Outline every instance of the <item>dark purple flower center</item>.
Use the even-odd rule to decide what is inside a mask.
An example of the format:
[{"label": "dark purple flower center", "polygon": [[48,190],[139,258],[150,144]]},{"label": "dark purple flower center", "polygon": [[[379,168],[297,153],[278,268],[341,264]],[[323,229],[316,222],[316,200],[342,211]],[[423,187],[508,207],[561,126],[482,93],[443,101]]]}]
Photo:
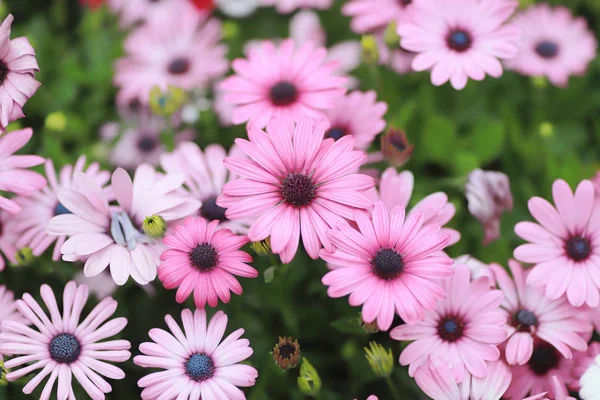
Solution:
[{"label": "dark purple flower center", "polygon": [[444,340],[448,342],[454,342],[460,339],[463,335],[465,324],[459,317],[455,316],[446,316],[439,321],[437,329],[438,335]]},{"label": "dark purple flower center", "polygon": [[143,135],[138,139],[137,144],[138,149],[142,152],[147,153],[152,151],[155,150],[158,145],[158,142],[156,138],[152,136],[147,135]]},{"label": "dark purple flower center", "polygon": [[404,271],[404,262],[401,255],[396,250],[390,249],[380,249],[375,255],[371,262],[372,267],[375,274],[382,279],[387,280],[391,280],[399,276]]},{"label": "dark purple flower center", "polygon": [[559,48],[557,43],[550,41],[545,40],[537,44],[535,48],[536,53],[543,58],[549,59],[555,57],[558,53]]},{"label": "dark purple flower center", "polygon": [[347,134],[346,130],[345,128],[337,127],[331,127],[325,134],[325,138],[331,138],[335,140],[336,141],[340,139]]},{"label": "dark purple flower center", "polygon": [[201,207],[200,212],[203,217],[209,221],[218,220],[222,222],[228,220],[225,215],[226,209],[217,205],[216,201],[216,197],[210,197],[202,202],[202,206]]},{"label": "dark purple flower center", "polygon": [[534,313],[528,310],[520,309],[513,316],[512,325],[522,332],[529,332],[531,327],[537,326],[538,322],[537,318]]},{"label": "dark purple flower center", "polygon": [[50,357],[55,361],[59,363],[69,364],[77,360],[81,353],[81,344],[73,334],[63,333],[54,337],[49,344],[49,349]]},{"label": "dark purple flower center", "polygon": [[286,359],[290,359],[293,354],[294,354],[296,350],[295,347],[289,344],[284,344],[279,347],[280,355],[282,358]]},{"label": "dark purple flower center", "polygon": [[70,210],[69,210],[63,205],[60,202],[55,206],[54,211],[54,216],[69,214],[71,214]]},{"label": "dark purple flower center", "polygon": [[557,368],[560,362],[561,356],[560,354],[553,346],[546,342],[539,342],[534,347],[533,353],[530,360],[528,362],[528,366],[533,373],[539,376],[547,375],[550,370]]},{"label": "dark purple flower center", "polygon": [[2,61],[0,61],[0,85],[2,85],[6,78],[9,72],[8,66]]},{"label": "dark purple flower center", "polygon": [[185,73],[189,71],[191,65],[189,59],[188,59],[184,57],[180,57],[175,59],[169,64],[168,69],[169,73],[176,75],[180,75]]},{"label": "dark purple flower center", "polygon": [[214,375],[215,369],[213,361],[211,357],[205,354],[194,354],[186,361],[184,365],[186,374],[191,379],[195,381],[200,382],[204,381],[210,378]]},{"label": "dark purple flower center", "polygon": [[461,29],[456,29],[449,32],[447,36],[447,43],[450,48],[458,52],[463,52],[467,50],[471,47],[472,43],[472,38],[470,34],[466,31]]},{"label": "dark purple flower center", "polygon": [[189,254],[190,261],[194,267],[198,270],[202,272],[208,272],[212,270],[217,266],[218,258],[218,254],[215,248],[211,244],[207,243],[198,244]]},{"label": "dark purple flower center", "polygon": [[307,175],[301,174],[289,174],[283,181],[281,187],[281,193],[286,203],[296,207],[303,207],[308,205],[312,202],[316,195],[316,189],[311,179]]},{"label": "dark purple flower center", "polygon": [[270,92],[270,98],[273,104],[280,106],[285,106],[289,105],[293,103],[297,100],[298,96],[298,92],[295,86],[291,83],[287,81],[280,81],[271,87]]},{"label": "dark purple flower center", "polygon": [[591,252],[591,244],[589,239],[579,236],[572,236],[566,241],[565,245],[565,249],[567,254],[572,260],[577,262],[586,260],[590,256]]},{"label": "dark purple flower center", "polygon": [[412,3],[412,0],[397,0],[398,4],[402,6],[406,6]]}]

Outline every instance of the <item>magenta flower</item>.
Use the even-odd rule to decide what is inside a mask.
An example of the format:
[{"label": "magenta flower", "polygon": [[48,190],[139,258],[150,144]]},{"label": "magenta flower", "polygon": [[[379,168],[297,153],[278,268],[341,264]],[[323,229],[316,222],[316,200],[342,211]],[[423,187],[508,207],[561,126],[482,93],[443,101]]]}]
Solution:
[{"label": "magenta flower", "polygon": [[92,163],[85,169],[86,160],[85,156],[80,156],[74,165],[67,165],[62,168],[58,177],[53,163],[51,159],[46,160],[45,166],[46,176],[48,180],[48,186],[28,197],[19,197],[14,200],[22,207],[23,211],[12,218],[10,222],[11,229],[17,232],[18,239],[16,241],[18,248],[27,247],[31,248],[35,256],[40,256],[54,243],[56,243],[52,254],[53,261],[60,259],[60,250],[67,238],[65,235],[58,236],[46,233],[46,228],[50,220],[57,215],[71,214],[69,210],[59,202],[58,197],[60,190],[73,187],[73,174],[83,173],[103,188],[111,178],[109,172],[100,170],[99,163]]},{"label": "magenta flower", "polygon": [[342,8],[343,14],[352,18],[350,26],[353,31],[361,34],[366,33],[373,33],[385,29],[389,23],[405,18],[407,9],[412,2],[411,0],[349,0]]},{"label": "magenta flower", "polygon": [[401,47],[418,54],[411,65],[415,71],[431,70],[431,82],[438,87],[449,80],[455,89],[460,90],[465,87],[468,79],[483,80],[486,74],[497,78],[502,75],[502,66],[499,60],[513,58],[517,55],[517,42],[520,32],[518,28],[506,22],[518,6],[518,1],[500,0],[468,0],[450,3],[444,0],[414,0],[409,9],[409,18],[399,21],[397,33],[401,38]]},{"label": "magenta flower", "polygon": [[468,202],[468,208],[470,213],[481,222],[484,230],[484,236],[483,245],[489,244],[500,237],[500,218],[503,212],[512,210],[513,206],[513,200],[510,188],[510,182],[508,176],[504,173],[493,171],[484,171],[480,169],[475,169],[468,175],[468,181],[465,186],[465,196]]},{"label": "magenta flower", "polygon": [[452,367],[434,354],[428,356],[428,363],[418,368],[415,373],[415,379],[420,388],[429,396],[433,399],[438,400],[500,400],[509,386],[512,379],[512,375],[508,366],[501,361],[489,362],[487,375],[480,378],[467,374],[461,383],[456,383],[452,371]]},{"label": "magenta flower", "polygon": [[[29,324],[28,320],[17,310],[17,305],[14,299],[14,293],[6,288],[4,285],[0,285],[0,334],[4,331],[2,325],[3,321],[9,321],[18,322],[25,325]],[[3,355],[7,354],[4,351],[0,351],[0,361],[3,360]]]},{"label": "magenta flower", "polygon": [[[553,375],[552,380],[552,389],[550,392],[554,395],[552,396],[548,391],[532,396],[528,397],[522,400],[576,400],[576,398],[568,395],[568,391],[564,389],[557,377]],[[553,397],[553,399],[550,398]]]},{"label": "magenta flower", "polygon": [[367,150],[374,140],[376,136],[384,130],[386,126],[386,122],[384,116],[388,108],[386,102],[376,102],[376,93],[373,91],[364,92],[354,91],[338,99],[334,108],[326,112],[327,118],[330,125],[325,134],[325,138],[331,138],[337,141],[344,136],[351,135],[354,139],[354,144],[356,149]]},{"label": "magenta flower", "polygon": [[253,221],[252,219],[237,219],[231,220],[226,217],[226,209],[216,204],[217,197],[221,194],[223,186],[228,182],[237,178],[236,174],[229,172],[223,162],[227,156],[244,158],[245,154],[238,146],[233,145],[228,154],[223,147],[217,144],[208,145],[203,152],[194,142],[183,142],[172,153],[164,154],[161,158],[161,165],[167,173],[182,174],[185,178],[185,185],[191,193],[193,197],[201,202],[200,215],[208,221],[218,220],[222,223],[218,227],[229,229],[238,234],[246,234]]},{"label": "magenta flower", "polygon": [[569,302],[576,307],[586,304],[591,307],[596,307],[600,302],[599,292],[600,284],[600,237],[596,234],[600,229],[600,206],[596,206],[594,188],[591,182],[587,180],[581,181],[574,195],[566,181],[558,179],[554,182],[552,190],[556,209],[547,201],[538,197],[531,198],[528,204],[530,212],[539,223],[521,222],[515,226],[515,231],[522,239],[532,242],[517,247],[514,252],[514,257],[523,262],[535,264],[527,279],[527,284],[536,287],[545,287],[545,295],[551,299],[557,299],[565,294]]},{"label": "magenta flower", "polygon": [[506,67],[528,76],[545,76],[556,86],[566,86],[570,75],[580,75],[584,74],[590,62],[596,57],[597,43],[593,32],[588,28],[586,20],[581,17],[574,18],[569,9],[561,6],[552,8],[547,4],[541,3],[519,12],[512,22],[523,31],[518,43],[519,52],[517,57],[506,62]]},{"label": "magenta flower", "polygon": [[563,298],[552,300],[544,296],[543,290],[534,287],[526,286],[528,271],[524,271],[521,265],[513,260],[509,260],[509,267],[513,276],[512,280],[502,266],[496,265],[491,266],[496,278],[498,285],[505,295],[502,305],[506,318],[508,338],[505,350],[506,360],[511,365],[517,364],[522,365],[528,362],[532,356],[535,338],[542,339],[556,348],[565,357],[570,359],[573,355],[572,350],[583,351],[587,350],[587,344],[581,335],[591,333],[592,325],[580,311],[573,307]]},{"label": "magenta flower", "polygon": [[65,286],[63,297],[63,311],[62,316],[52,289],[47,285],[42,285],[40,291],[41,296],[50,314],[50,318],[29,293],[24,294],[22,300],[17,301],[18,310],[36,329],[32,329],[23,323],[14,321],[3,321],[0,337],[0,352],[19,355],[4,363],[6,367],[13,370],[5,376],[10,381],[15,381],[37,370],[42,369],[23,387],[23,393],[30,394],[45,378],[49,376],[40,397],[41,400],[49,400],[55,383],[58,379],[57,400],[75,399],[71,381],[74,376],[92,400],[102,400],[111,390],[111,386],[101,375],[111,379],[124,379],[125,373],[119,368],[104,361],[123,362],[130,358],[130,343],[126,340],[101,341],[121,332],[127,323],[127,318],[117,318],[105,323],[117,310],[117,302],[111,298],[106,298],[97,305],[81,323],[82,312],[88,298],[88,288],[84,285],[78,286],[72,281]]},{"label": "magenta flower", "polygon": [[239,363],[252,355],[253,351],[247,339],[240,339],[245,329],[238,329],[222,340],[228,321],[227,315],[220,310],[211,318],[207,327],[207,318],[205,310],[197,310],[193,313],[187,309],[182,311],[183,330],[169,314],[164,318],[172,333],[156,328],[149,331],[149,335],[154,342],[140,344],[140,350],[144,355],[134,356],[134,363],[142,367],[163,369],[164,371],[154,372],[139,380],[138,385],[144,389],[141,395],[142,400],[166,399],[246,399],[245,395],[238,387],[252,387],[258,375],[257,370],[251,366]]},{"label": "magenta flower", "polygon": [[[24,129],[11,132],[0,137],[0,191],[7,192],[11,192],[21,196],[29,196],[46,185],[46,181],[43,176],[36,172],[25,169],[44,163],[44,158],[36,155],[14,155],[14,153],[26,145],[29,141],[33,133],[31,128]],[[22,211],[21,206],[13,200],[0,195],[0,208],[12,214],[16,214]]]},{"label": "magenta flower", "polygon": [[10,13],[4,20],[0,26],[0,131],[4,131],[9,122],[25,117],[22,108],[30,97],[35,93],[41,84],[34,77],[34,72],[39,71],[38,63],[35,57],[35,51],[25,36],[10,40],[11,28],[14,17]]},{"label": "magenta flower", "polygon": [[157,173],[148,164],[142,164],[136,171],[133,181],[123,169],[118,169],[112,174],[111,188],[120,207],[109,207],[108,198],[96,181],[81,173],[74,175],[72,188],[61,190],[58,195],[59,202],[72,214],[57,215],[49,221],[47,230],[49,234],[70,236],[60,249],[65,261],[74,261],[86,258],[84,272],[88,277],[96,276],[109,266],[112,277],[116,284],[123,285],[130,275],[137,283],[144,285],[155,279],[161,250],[158,241],[142,233],[142,223],[146,217],[158,215],[168,222],[183,218],[196,212],[201,205],[181,189],[183,177],[171,174],[165,175]]},{"label": "magenta flower", "polygon": [[221,83],[221,89],[225,91],[225,100],[235,105],[232,116],[232,123],[237,124],[248,122],[249,127],[264,128],[273,116],[286,124],[299,121],[303,117],[308,116],[318,119],[326,117],[323,111],[334,108],[336,99],[340,98],[346,91],[344,86],[348,78],[335,76],[339,63],[332,61],[326,62],[327,52],[323,47],[315,48],[311,41],[297,48],[289,38],[277,47],[272,41],[265,41],[249,50],[247,59],[237,59],[233,61],[232,66],[237,75],[230,76]]},{"label": "magenta flower", "polygon": [[403,351],[400,356],[400,364],[409,366],[409,375],[414,376],[416,369],[426,363],[428,354],[436,354],[445,361],[453,364],[452,372],[456,381],[460,383],[468,373],[477,378],[485,378],[488,372],[487,362],[498,360],[500,355],[497,346],[506,339],[505,318],[500,306],[504,296],[501,291],[491,289],[487,278],[481,278],[471,281],[469,269],[463,265],[457,265],[451,279],[442,282],[444,292],[449,295],[446,299],[438,300],[436,310],[427,312],[423,321],[413,325],[400,325],[389,333],[394,340],[414,340]]},{"label": "magenta flower", "polygon": [[437,225],[423,226],[423,216],[419,213],[413,213],[405,218],[404,207],[396,206],[389,214],[382,202],[375,204],[372,219],[367,211],[355,210],[354,215],[358,230],[346,223],[337,225],[337,230],[329,230],[327,234],[336,251],[321,250],[320,257],[333,265],[333,270],[327,273],[321,280],[328,287],[328,296],[335,298],[350,295],[349,302],[352,306],[362,305],[362,319],[369,324],[377,319],[378,328],[385,331],[390,328],[395,312],[408,324],[414,324],[423,319],[425,310],[435,309],[436,299],[443,298],[446,294],[438,282],[442,278],[449,277],[452,273],[452,260],[441,251],[447,245],[449,238]]},{"label": "magenta flower", "polygon": [[327,229],[345,222],[344,218],[353,219],[355,209],[368,209],[372,205],[364,193],[375,184],[372,178],[355,172],[365,159],[365,153],[352,150],[355,144],[349,135],[335,142],[330,139],[323,140],[326,125],[324,121],[317,123],[306,116],[294,127],[275,119],[270,122],[266,133],[257,129],[248,129],[249,140],[235,139],[237,143],[250,158],[227,157],[224,162],[228,169],[242,177],[226,183],[217,201],[218,206],[227,208],[226,217],[232,219],[260,216],[248,231],[248,238],[254,242],[263,240],[270,236],[272,252],[280,255],[282,262],[289,263],[296,253],[300,237],[309,256],[314,259],[318,258],[320,245],[331,246],[326,234]]}]

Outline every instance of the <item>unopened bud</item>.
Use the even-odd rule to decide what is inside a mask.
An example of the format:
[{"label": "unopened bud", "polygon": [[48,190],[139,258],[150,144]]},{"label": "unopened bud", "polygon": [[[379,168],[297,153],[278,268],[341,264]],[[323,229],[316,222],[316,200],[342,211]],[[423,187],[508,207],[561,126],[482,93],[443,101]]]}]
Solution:
[{"label": "unopened bud", "polygon": [[255,253],[260,256],[265,256],[271,254],[272,252],[270,244],[270,239],[268,236],[267,238],[261,241],[251,243],[251,246]]},{"label": "unopened bud", "polygon": [[35,257],[31,248],[29,247],[24,247],[20,249],[19,249],[15,255],[16,262],[16,266],[26,266],[31,264],[35,258]]},{"label": "unopened bud", "polygon": [[321,389],[321,380],[316,370],[305,357],[302,360],[302,364],[300,368],[300,373],[298,379],[298,386],[300,390],[304,395],[313,397],[318,395]]},{"label": "unopened bud", "polygon": [[142,229],[146,235],[152,238],[156,239],[164,237],[167,229],[167,225],[165,220],[161,216],[157,215],[151,215],[153,216],[146,217],[143,222]]},{"label": "unopened bud", "polygon": [[170,116],[180,109],[186,102],[187,98],[185,91],[179,88],[171,86],[168,87],[167,91],[162,91],[158,86],[154,86],[150,92],[150,106],[153,113],[163,116]]},{"label": "unopened bud", "polygon": [[390,376],[393,370],[394,364],[394,358],[391,350],[387,350],[380,344],[376,342],[369,342],[369,348],[364,348],[366,355],[367,360],[371,368],[375,374],[379,377],[386,377]]},{"label": "unopened bud", "polygon": [[409,142],[405,132],[399,129],[394,128],[390,128],[385,134],[381,136],[381,149],[384,159],[391,165],[397,167],[403,166],[409,160],[412,155],[414,148]]},{"label": "unopened bud", "polygon": [[376,39],[373,35],[364,35],[361,39],[362,57],[363,61],[367,64],[373,65],[377,63],[379,59],[379,51]]}]

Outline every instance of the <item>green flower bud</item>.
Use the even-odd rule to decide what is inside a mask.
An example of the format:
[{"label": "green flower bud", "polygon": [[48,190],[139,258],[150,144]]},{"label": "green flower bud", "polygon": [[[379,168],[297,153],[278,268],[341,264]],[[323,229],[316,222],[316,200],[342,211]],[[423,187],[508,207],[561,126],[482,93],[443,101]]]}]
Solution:
[{"label": "green flower bud", "polygon": [[554,127],[552,123],[548,122],[542,122],[539,127],[539,135],[545,138],[550,137],[554,134]]},{"label": "green flower bud", "polygon": [[377,43],[375,37],[372,35],[365,35],[361,37],[362,57],[363,61],[367,64],[376,64],[379,59],[379,51]]},{"label": "green flower bud", "polygon": [[163,116],[170,116],[180,109],[187,101],[187,96],[184,90],[176,87],[170,86],[168,88],[164,93],[158,86],[154,86],[150,92],[150,106],[153,113]]},{"label": "green flower bud", "polygon": [[67,125],[67,120],[68,122],[66,115],[62,112],[58,111],[49,114],[45,120],[45,127],[50,130],[58,132],[61,132],[65,130]]},{"label": "green flower bud", "polygon": [[532,83],[534,87],[541,89],[543,89],[547,87],[548,85],[548,80],[543,76],[537,76],[539,77],[535,77],[531,78]]},{"label": "green flower bud", "polygon": [[362,318],[362,313],[359,313],[359,317],[358,317],[362,330],[367,333],[375,333],[379,332],[379,329],[376,320],[370,323],[366,323]]},{"label": "green flower bud", "polygon": [[9,382],[8,381],[6,377],[8,371],[5,366],[3,361],[1,359],[0,361],[0,386],[7,386]]},{"label": "green flower bud", "polygon": [[298,379],[298,386],[301,392],[305,395],[314,397],[318,395],[321,389],[321,380],[316,370],[309,362],[306,358],[303,358]]},{"label": "green flower bud", "polygon": [[386,377],[390,376],[393,370],[394,364],[394,358],[391,350],[387,350],[380,344],[376,342],[369,342],[369,348],[364,348],[366,354],[366,358],[371,368],[375,374],[379,377]]},{"label": "green flower bud", "polygon": [[383,38],[386,45],[387,46],[391,48],[396,48],[399,46],[400,38],[397,33],[397,25],[396,21],[391,21],[385,29]]},{"label": "green flower bud", "polygon": [[228,39],[235,39],[239,34],[239,26],[236,22],[232,21],[225,21],[222,25],[223,38],[227,40]]},{"label": "green flower bud", "polygon": [[19,249],[15,255],[16,261],[15,266],[26,266],[31,264],[35,258],[33,254],[32,249],[29,247],[24,247],[20,249]]},{"label": "green flower bud", "polygon": [[143,222],[142,229],[145,234],[150,237],[156,239],[164,237],[167,229],[167,225],[165,220],[161,216],[157,215],[151,215],[153,216],[146,217]]},{"label": "green flower bud", "polygon": [[270,239],[268,236],[267,238],[261,241],[257,242],[253,242],[252,241],[251,246],[255,253],[260,256],[265,256],[271,254]]}]

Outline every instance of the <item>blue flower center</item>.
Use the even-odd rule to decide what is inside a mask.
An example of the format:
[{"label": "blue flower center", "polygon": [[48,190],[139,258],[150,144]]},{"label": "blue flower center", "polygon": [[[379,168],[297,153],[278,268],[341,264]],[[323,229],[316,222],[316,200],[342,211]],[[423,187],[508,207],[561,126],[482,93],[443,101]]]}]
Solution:
[{"label": "blue flower center", "polygon": [[153,151],[153,150],[157,148],[158,144],[158,140],[154,137],[149,135],[144,135],[139,138],[137,142],[137,146],[140,151],[144,153],[148,153]]},{"label": "blue flower center", "polygon": [[285,106],[289,105],[293,103],[297,100],[298,96],[298,92],[296,88],[292,83],[285,81],[280,81],[271,87],[270,92],[270,98],[273,104],[279,106]]},{"label": "blue flower center", "polygon": [[549,59],[550,58],[554,58],[558,53],[558,46],[555,42],[549,41],[542,41],[536,45],[535,50],[541,57]]},{"label": "blue flower center", "polygon": [[186,73],[190,68],[190,61],[186,58],[182,57],[174,59],[170,64],[169,63],[168,70],[169,72],[174,75],[180,75]]},{"label": "blue flower center", "polygon": [[222,222],[227,220],[226,215],[225,217],[226,208],[221,207],[216,204],[216,197],[210,197],[210,198],[203,200],[200,212],[202,216],[209,221],[218,220]]},{"label": "blue flower center", "polygon": [[565,248],[567,254],[572,260],[577,262],[586,260],[590,256],[591,252],[591,245],[589,239],[578,236],[573,236],[566,241]]},{"label": "blue flower center", "polygon": [[531,327],[537,326],[538,322],[537,318],[534,313],[530,311],[525,309],[520,309],[513,317],[513,321],[512,325],[516,327],[519,331],[524,332],[529,332]]},{"label": "blue flower center", "polygon": [[75,335],[64,333],[56,336],[52,339],[49,345],[49,350],[51,358],[58,363],[70,364],[78,359],[81,353],[81,346]]},{"label": "blue flower center", "polygon": [[462,29],[457,29],[450,32],[447,37],[447,43],[450,48],[458,52],[463,52],[467,50],[471,47],[472,43],[472,39],[470,34]]},{"label": "blue flower center", "polygon": [[325,137],[326,138],[331,138],[335,140],[336,141],[346,135],[346,133],[345,129],[338,127],[333,127],[326,132]]},{"label": "blue flower center", "polygon": [[454,342],[460,339],[463,335],[465,324],[459,317],[455,316],[448,316],[441,319],[438,324],[437,330],[439,337],[448,342]]},{"label": "blue flower center", "polygon": [[196,381],[201,382],[212,377],[214,373],[215,369],[214,364],[210,356],[203,354],[193,354],[185,363],[185,372],[192,380]]},{"label": "blue flower center", "polygon": [[395,249],[380,249],[375,255],[371,262],[374,273],[380,278],[386,280],[391,280],[399,276],[404,271],[404,262],[401,255]]},{"label": "blue flower center", "polygon": [[69,214],[71,214],[71,212],[63,205],[59,202],[54,209],[54,216]]}]

